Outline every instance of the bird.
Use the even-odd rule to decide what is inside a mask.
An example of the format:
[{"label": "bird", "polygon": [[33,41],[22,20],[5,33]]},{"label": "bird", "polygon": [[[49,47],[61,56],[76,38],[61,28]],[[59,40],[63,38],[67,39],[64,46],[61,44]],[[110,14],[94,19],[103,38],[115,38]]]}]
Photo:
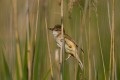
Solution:
[{"label": "bird", "polygon": [[[64,27],[63,30],[63,38],[62,36],[62,28],[60,24],[56,24],[53,28],[48,28],[51,32],[52,30],[52,33],[56,42],[57,46],[60,48],[62,48],[63,39],[64,39],[64,48],[66,53],[68,53],[68,57],[65,59],[67,60],[72,56],[77,60],[82,71],[83,69],[83,64],[79,57],[77,53],[78,53],[78,46],[74,40],[67,34],[66,33]],[[84,53],[83,49],[81,48],[80,48],[83,53]]]}]

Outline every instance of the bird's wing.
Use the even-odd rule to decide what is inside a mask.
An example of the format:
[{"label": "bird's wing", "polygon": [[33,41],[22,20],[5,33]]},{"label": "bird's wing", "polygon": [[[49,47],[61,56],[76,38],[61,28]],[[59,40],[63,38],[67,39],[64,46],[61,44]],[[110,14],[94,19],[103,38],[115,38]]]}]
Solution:
[{"label": "bird's wing", "polygon": [[[78,45],[76,43],[69,35],[65,34],[65,38],[68,39],[73,42],[76,46],[78,49]],[[81,48],[80,48],[83,53],[84,53],[84,50]]]},{"label": "bird's wing", "polygon": [[68,39],[73,42],[76,46],[77,48],[78,46],[76,43],[69,35],[65,34],[65,38]]}]

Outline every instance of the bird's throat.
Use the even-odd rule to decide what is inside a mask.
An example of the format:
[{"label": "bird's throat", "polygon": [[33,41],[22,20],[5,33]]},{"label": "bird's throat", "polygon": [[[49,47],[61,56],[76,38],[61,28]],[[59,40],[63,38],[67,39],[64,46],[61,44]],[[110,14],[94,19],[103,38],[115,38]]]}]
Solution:
[{"label": "bird's throat", "polygon": [[53,36],[56,37],[58,36],[56,35],[60,34],[56,31],[53,31]]}]

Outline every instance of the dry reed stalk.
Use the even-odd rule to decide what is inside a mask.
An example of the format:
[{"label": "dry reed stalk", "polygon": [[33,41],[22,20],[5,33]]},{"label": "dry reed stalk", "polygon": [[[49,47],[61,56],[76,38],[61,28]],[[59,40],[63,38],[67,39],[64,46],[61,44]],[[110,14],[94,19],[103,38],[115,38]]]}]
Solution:
[{"label": "dry reed stalk", "polygon": [[[82,15],[82,9],[80,12],[80,21],[81,25],[80,30],[80,40],[78,44],[81,45],[79,44],[83,42],[82,39],[83,32],[83,28],[82,21],[83,23],[82,18],[83,18]],[[82,56],[83,64],[83,66],[85,62],[84,59],[84,55],[82,51]],[[83,71],[83,75],[85,78],[85,65]],[[80,48],[78,48],[78,51],[80,51]],[[80,47],[83,48],[83,45]],[[80,43],[80,41],[81,41],[81,42]]]},{"label": "dry reed stalk", "polygon": [[39,0],[36,1],[38,1],[37,4],[38,2],[37,7],[37,13],[35,26],[35,36],[34,40],[36,43],[37,31],[38,22],[39,10]]},{"label": "dry reed stalk", "polygon": [[[90,53],[90,47],[89,40],[89,36],[87,35],[87,31],[85,27],[85,34],[87,47],[88,59],[88,68],[89,80],[91,80],[91,66]],[[90,28],[90,25],[89,26]]]},{"label": "dry reed stalk", "polygon": [[102,62],[104,74],[105,80],[106,80],[106,73],[104,60],[103,55],[102,45],[101,45],[100,32],[98,22],[98,15],[97,4],[97,0],[96,0],[95,4],[92,5],[94,6],[96,15],[97,27],[98,36],[100,49],[100,53],[102,58]]},{"label": "dry reed stalk", "polygon": [[110,31],[111,34],[111,22],[110,9],[110,4],[109,0],[107,0],[107,5],[108,15],[108,19]]},{"label": "dry reed stalk", "polygon": [[[36,39],[37,35],[37,31],[38,27],[37,29],[38,25],[38,21],[39,11],[39,0],[37,0],[37,12],[36,19],[35,23],[36,21],[35,26],[35,32],[33,34],[33,45],[32,43],[33,48],[32,46],[33,50],[32,61],[31,70],[32,68],[31,75],[31,80],[33,79],[33,75],[34,65],[35,51],[36,45],[36,41],[37,37]],[[33,0],[33,4],[32,7],[34,5],[35,1]],[[34,17],[34,16],[33,15],[33,17]]]},{"label": "dry reed stalk", "polygon": [[93,61],[94,71],[95,75],[94,80],[98,80],[97,78],[97,74],[96,71],[97,73],[96,67],[96,63],[94,55],[93,56]]},{"label": "dry reed stalk", "polygon": [[[77,66],[75,61],[74,66],[74,80],[78,79],[77,78]],[[76,28],[77,30],[76,26],[76,22],[75,25],[75,42],[76,40],[77,36],[76,38],[77,34],[76,36],[77,31]],[[75,17],[75,22],[77,18],[77,14]],[[79,50],[78,49],[78,51],[79,51]],[[77,52],[77,54],[78,54],[78,53]]]},{"label": "dry reed stalk", "polygon": [[115,78],[113,79],[118,80],[117,77],[117,68],[116,59],[114,63],[115,63]]},{"label": "dry reed stalk", "polygon": [[[110,4],[109,0],[107,0],[107,4],[108,16],[108,21],[109,23],[110,35],[112,39],[111,30],[111,23],[110,10]],[[110,58],[109,62],[110,60],[109,65],[109,74],[108,79],[111,80],[111,66],[112,62],[111,64],[112,60],[112,46],[110,46]],[[112,41],[112,40],[111,39],[111,41]],[[112,45],[112,42],[111,43]]]},{"label": "dry reed stalk", "polygon": [[30,27],[29,23],[30,25],[29,14],[29,2],[30,1],[26,0],[26,12],[27,10],[26,19],[26,29],[27,37],[26,35],[27,39],[27,47],[28,45],[27,52],[27,58],[28,72],[28,80],[32,79],[31,78],[31,54],[32,56],[31,50],[31,46],[30,33]]},{"label": "dry reed stalk", "polygon": [[23,75],[22,74],[22,65],[21,61],[20,48],[19,38],[18,31],[18,21],[17,16],[18,18],[17,11],[17,0],[12,0],[12,3],[13,7],[12,5],[13,9],[13,13],[14,17],[13,15],[14,19],[13,17],[15,31],[16,44],[17,58],[19,71],[20,80],[22,80]]},{"label": "dry reed stalk", "polygon": [[[85,26],[85,34],[87,47],[87,53],[89,53],[88,44],[88,37],[85,25],[85,19],[86,21],[85,17],[86,19],[86,14],[89,3],[89,0],[85,0],[84,8],[83,11],[82,15],[82,19],[81,22],[82,20],[81,24],[84,28]],[[90,71],[91,67],[90,69],[90,61],[89,63],[90,59],[88,57],[88,71],[89,75],[88,79],[90,80],[91,76]],[[85,75],[85,68],[84,70],[84,77]],[[84,54],[83,57],[84,59]],[[89,56],[89,55],[88,54],[88,56]]]},{"label": "dry reed stalk", "polygon": [[51,53],[50,48],[50,44],[49,46],[50,41],[49,43],[48,33],[47,20],[45,15],[45,24],[46,30],[47,42],[48,46],[47,44],[48,49],[48,53],[50,62],[50,67],[51,71],[50,69],[51,75],[51,80],[53,80],[53,73],[52,64],[51,55],[50,51]]},{"label": "dry reed stalk", "polygon": [[77,77],[77,66],[75,61],[74,68],[74,80],[77,80],[76,75]]},{"label": "dry reed stalk", "polygon": [[61,0],[61,25],[62,31],[61,29],[62,33],[62,40],[63,40],[61,49],[60,58],[60,80],[63,80],[63,72],[64,60],[63,61],[64,57],[64,39],[63,26],[63,0]]},{"label": "dry reed stalk", "polygon": [[[93,79],[92,78],[92,76],[90,75],[92,75],[91,71],[92,73],[91,69],[91,65],[90,52],[90,26],[91,28],[90,19],[90,15],[91,17],[90,11],[91,13],[90,8],[90,0],[88,4],[89,6],[88,15],[89,19],[88,17],[89,20],[88,25],[88,51],[87,49],[88,55],[88,61],[89,73],[89,80]],[[86,31],[86,33],[87,33],[87,32]],[[87,38],[86,37],[86,39],[87,39]]]},{"label": "dry reed stalk", "polygon": [[109,80],[112,80],[110,79],[114,80],[115,78],[115,65],[114,52],[114,8],[115,4],[114,6],[114,0],[112,0],[112,15],[110,20],[110,13],[109,4],[110,4],[109,0],[107,2],[108,14],[109,24],[111,37],[111,41],[110,52],[110,57],[109,70]]},{"label": "dry reed stalk", "polygon": [[[10,53],[12,53],[13,53],[13,40],[11,39],[15,38],[13,36],[13,14],[12,16],[13,13],[11,8],[10,15],[10,35],[11,37],[10,44],[11,42],[10,46],[11,44],[10,49]],[[10,70],[11,70],[13,71],[11,71],[13,80],[17,79],[16,78],[15,73],[15,69],[13,69],[13,70],[11,69],[15,66],[12,66]],[[7,55],[11,57],[14,59],[15,62],[14,56],[15,58],[14,54],[10,55],[12,54]],[[11,61],[10,60],[10,62],[11,62]]]},{"label": "dry reed stalk", "polygon": [[116,1],[112,0],[112,17],[111,15],[112,20],[111,31],[111,35],[112,45],[111,43],[112,49],[112,60],[113,58],[112,63],[112,80],[116,79],[115,78],[115,53],[114,52],[115,46],[114,41],[115,43],[114,39],[115,40],[114,36],[114,32],[115,22],[114,18],[115,6],[115,2]]}]

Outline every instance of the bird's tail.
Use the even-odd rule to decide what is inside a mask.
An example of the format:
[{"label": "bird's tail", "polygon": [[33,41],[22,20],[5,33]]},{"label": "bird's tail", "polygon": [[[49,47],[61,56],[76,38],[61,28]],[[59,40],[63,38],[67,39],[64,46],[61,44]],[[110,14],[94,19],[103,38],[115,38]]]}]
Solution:
[{"label": "bird's tail", "polygon": [[78,55],[76,53],[75,57],[79,63],[79,65],[82,71],[83,69],[83,64]]},{"label": "bird's tail", "polygon": [[82,71],[83,71],[83,65],[80,59],[79,61],[79,65]]}]

